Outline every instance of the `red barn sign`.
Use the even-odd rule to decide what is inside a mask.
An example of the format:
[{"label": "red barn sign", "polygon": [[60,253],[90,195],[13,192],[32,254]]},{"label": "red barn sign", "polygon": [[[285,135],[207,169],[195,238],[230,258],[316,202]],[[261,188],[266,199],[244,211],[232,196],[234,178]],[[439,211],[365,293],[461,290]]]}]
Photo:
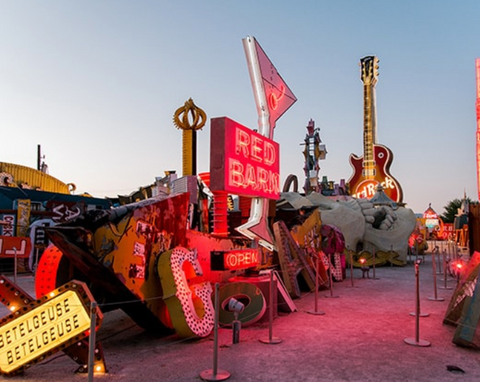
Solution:
[{"label": "red barn sign", "polygon": [[210,187],[212,191],[224,191],[232,194],[278,199],[279,195],[279,144],[226,117],[211,119]]}]

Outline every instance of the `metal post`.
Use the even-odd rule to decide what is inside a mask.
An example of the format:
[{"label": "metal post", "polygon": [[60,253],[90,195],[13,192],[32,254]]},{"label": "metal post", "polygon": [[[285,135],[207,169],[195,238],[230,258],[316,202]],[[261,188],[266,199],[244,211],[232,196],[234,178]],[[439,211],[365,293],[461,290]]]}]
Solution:
[{"label": "metal post", "polygon": [[315,298],[314,311],[309,311],[306,313],[317,315],[323,315],[326,313],[322,311],[318,311],[318,291],[319,285],[318,281],[319,277],[319,256],[317,252],[317,254],[315,264]]},{"label": "metal post", "polygon": [[334,298],[338,298],[339,296],[333,294],[333,271],[332,273],[333,265],[331,259],[331,255],[328,255],[329,259],[329,282],[330,296],[327,295],[324,297],[329,298],[327,297]]},{"label": "metal post", "polygon": [[97,303],[93,300],[91,304],[90,327],[89,343],[88,362],[88,382],[93,382],[94,366],[94,356],[95,350],[96,332],[95,327],[96,329],[96,315]]},{"label": "metal post", "polygon": [[441,263],[440,254],[440,250],[438,246],[435,246],[434,248],[436,251],[436,255],[438,263],[438,269],[437,274],[442,274],[443,268]]},{"label": "metal post", "polygon": [[241,321],[238,320],[238,313],[234,313],[235,317],[235,318],[232,322],[232,343],[234,344],[238,344],[240,339]]},{"label": "metal post", "polygon": [[423,340],[419,339],[419,326],[420,308],[419,285],[419,266],[418,261],[415,264],[416,291],[416,308],[415,312],[416,320],[416,325],[415,338],[408,338],[404,339],[404,342],[410,345],[422,347],[426,347],[430,346],[430,342]]},{"label": "metal post", "polygon": [[17,256],[17,248],[15,247],[13,247],[14,253],[14,283],[17,284],[17,261],[18,263]]},{"label": "metal post", "polygon": [[448,286],[447,285],[447,267],[446,254],[446,250],[444,250],[443,253],[443,257],[444,281],[444,286],[440,288],[447,290],[449,290],[453,288]]},{"label": "metal post", "polygon": [[375,275],[376,266],[375,262],[376,264],[376,256],[375,247],[373,247],[372,252],[373,268],[373,280],[378,280]]},{"label": "metal post", "polygon": [[438,250],[438,247],[434,247],[436,248],[432,251],[432,265],[433,277],[434,293],[434,297],[429,297],[429,300],[436,301],[444,301],[444,298],[442,297],[437,297],[437,291],[436,274],[437,276],[436,267],[435,250],[439,251]]},{"label": "metal post", "polygon": [[351,286],[354,287],[354,283],[353,270],[353,256],[352,251],[348,251],[348,247],[347,250],[350,254],[350,270],[351,282]]},{"label": "metal post", "polygon": [[215,283],[215,308],[214,331],[214,350],[213,369],[208,369],[200,373],[201,378],[206,381],[222,381],[228,379],[230,376],[230,372],[223,370],[218,370],[218,332],[219,310],[220,306],[219,301],[219,283]]},{"label": "metal post", "polygon": [[282,342],[283,341],[279,338],[275,337],[274,339],[273,334],[273,323],[274,301],[274,292],[275,292],[274,288],[273,277],[273,272],[271,269],[270,274],[270,283],[269,298],[270,302],[269,311],[269,337],[268,339],[264,339],[258,340],[261,342],[267,344],[278,344]]}]

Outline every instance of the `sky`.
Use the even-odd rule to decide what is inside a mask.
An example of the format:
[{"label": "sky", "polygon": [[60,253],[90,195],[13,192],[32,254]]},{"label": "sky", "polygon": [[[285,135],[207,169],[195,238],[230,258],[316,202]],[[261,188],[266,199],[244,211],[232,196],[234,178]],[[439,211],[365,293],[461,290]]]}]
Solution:
[{"label": "sky", "polygon": [[242,41],[247,36],[255,37],[298,100],[277,122],[273,137],[280,145],[281,188],[288,174],[298,175],[300,189],[304,182],[302,143],[305,137],[308,121],[313,118],[329,154],[320,163],[320,176],[338,182],[351,176],[350,154],[363,155],[363,84],[360,77],[359,61],[364,56],[375,55],[380,59],[378,81],[376,85],[377,141],[390,149],[395,155],[389,172],[401,185],[407,207],[420,214],[430,206],[440,215],[450,200],[463,198],[464,193],[473,200],[478,200],[476,156],[476,103],[475,59],[480,57],[480,1],[476,0],[370,0],[320,0],[164,1],[88,0],[12,1],[0,0],[0,161],[36,168],[38,144],[51,175],[66,183],[75,183],[77,195],[86,192],[97,197],[124,195],[151,184],[167,170],[175,170],[182,176],[182,132],[173,125],[173,113],[190,98],[207,113],[208,122],[197,134],[197,172],[209,172],[210,118],[226,116],[251,129],[258,128],[258,118]]}]

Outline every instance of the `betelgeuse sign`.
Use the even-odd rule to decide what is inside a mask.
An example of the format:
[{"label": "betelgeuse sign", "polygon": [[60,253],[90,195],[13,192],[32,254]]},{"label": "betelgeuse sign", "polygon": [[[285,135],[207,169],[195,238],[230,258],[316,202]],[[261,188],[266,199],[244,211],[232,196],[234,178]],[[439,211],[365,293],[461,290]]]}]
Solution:
[{"label": "betelgeuse sign", "polygon": [[[53,291],[48,295],[29,303],[24,307],[20,307],[11,314],[1,320],[0,325],[0,372],[5,375],[13,375],[25,368],[40,361],[58,351],[88,336],[90,328],[90,306],[93,299],[84,282],[72,281]],[[104,316],[97,308],[95,327],[99,326]]]}]

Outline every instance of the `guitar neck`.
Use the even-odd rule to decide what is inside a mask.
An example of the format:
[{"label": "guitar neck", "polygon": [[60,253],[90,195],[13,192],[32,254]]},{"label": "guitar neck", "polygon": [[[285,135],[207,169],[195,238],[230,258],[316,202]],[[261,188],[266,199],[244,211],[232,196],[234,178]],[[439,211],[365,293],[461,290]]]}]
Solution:
[{"label": "guitar neck", "polygon": [[375,167],[373,151],[373,145],[377,143],[376,136],[376,121],[375,98],[375,83],[364,84],[364,169],[372,169]]}]

